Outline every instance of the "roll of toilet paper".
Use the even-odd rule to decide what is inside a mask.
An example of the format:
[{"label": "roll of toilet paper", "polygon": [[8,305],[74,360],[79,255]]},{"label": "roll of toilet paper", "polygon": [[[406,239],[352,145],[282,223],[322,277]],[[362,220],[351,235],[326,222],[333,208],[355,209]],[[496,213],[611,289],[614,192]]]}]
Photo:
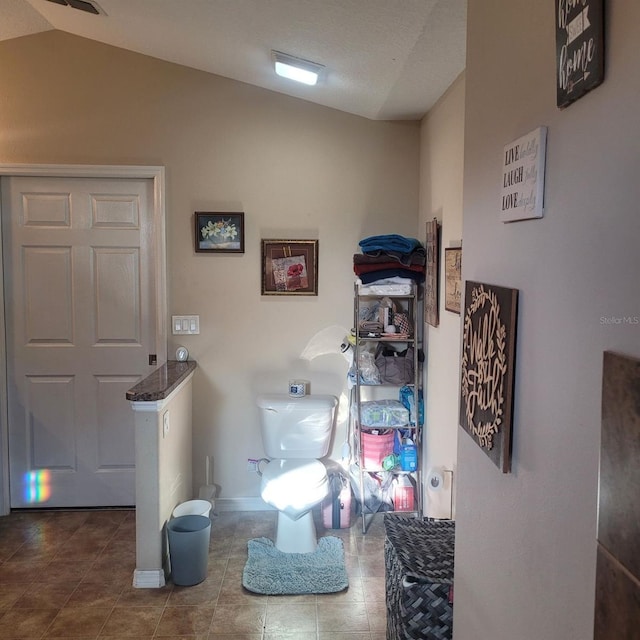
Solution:
[{"label": "roll of toilet paper", "polygon": [[429,490],[434,491],[439,491],[443,489],[444,483],[444,478],[441,472],[436,470],[432,470],[429,474],[427,478],[427,486]]},{"label": "roll of toilet paper", "polygon": [[289,396],[294,397],[303,397],[307,395],[309,391],[309,380],[304,380],[297,379],[295,380],[289,380]]}]

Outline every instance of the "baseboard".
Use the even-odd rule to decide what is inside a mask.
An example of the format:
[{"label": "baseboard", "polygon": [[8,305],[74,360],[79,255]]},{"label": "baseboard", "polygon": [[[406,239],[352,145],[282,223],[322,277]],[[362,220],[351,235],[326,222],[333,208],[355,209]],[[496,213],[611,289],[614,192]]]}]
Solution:
[{"label": "baseboard", "polygon": [[238,498],[231,498],[225,499],[217,498],[215,502],[215,511],[218,512],[241,511],[272,511],[275,509],[267,504],[259,497],[242,497]]},{"label": "baseboard", "polygon": [[160,588],[165,586],[165,575],[163,569],[153,570],[140,570],[136,569],[134,572],[133,581],[133,587],[138,588]]}]

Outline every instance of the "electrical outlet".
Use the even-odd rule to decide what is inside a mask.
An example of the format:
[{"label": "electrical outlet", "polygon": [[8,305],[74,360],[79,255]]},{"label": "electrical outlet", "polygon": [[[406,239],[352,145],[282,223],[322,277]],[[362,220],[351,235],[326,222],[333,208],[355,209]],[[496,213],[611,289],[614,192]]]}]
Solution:
[{"label": "electrical outlet", "polygon": [[254,472],[254,473],[258,471],[258,460],[256,459],[247,459],[247,471],[250,472]]}]

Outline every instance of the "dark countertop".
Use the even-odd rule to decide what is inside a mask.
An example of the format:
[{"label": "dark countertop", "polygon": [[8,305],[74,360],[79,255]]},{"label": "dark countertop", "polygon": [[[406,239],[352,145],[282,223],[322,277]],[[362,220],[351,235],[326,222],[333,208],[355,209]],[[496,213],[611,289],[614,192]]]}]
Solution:
[{"label": "dark countertop", "polygon": [[188,361],[184,362],[176,361],[168,361],[157,369],[144,379],[126,392],[126,399],[130,401],[147,402],[151,402],[165,399],[186,377],[196,369],[197,365],[196,361]]}]

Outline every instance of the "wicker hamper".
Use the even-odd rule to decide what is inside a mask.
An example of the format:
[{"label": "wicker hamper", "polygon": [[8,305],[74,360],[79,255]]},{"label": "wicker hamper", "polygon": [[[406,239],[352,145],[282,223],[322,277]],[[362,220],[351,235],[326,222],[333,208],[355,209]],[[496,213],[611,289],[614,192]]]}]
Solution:
[{"label": "wicker hamper", "polygon": [[386,514],[384,520],[386,535],[384,548],[387,613],[387,640],[411,640],[415,639],[448,640],[452,639],[454,551],[455,522],[447,520],[418,519]]}]

